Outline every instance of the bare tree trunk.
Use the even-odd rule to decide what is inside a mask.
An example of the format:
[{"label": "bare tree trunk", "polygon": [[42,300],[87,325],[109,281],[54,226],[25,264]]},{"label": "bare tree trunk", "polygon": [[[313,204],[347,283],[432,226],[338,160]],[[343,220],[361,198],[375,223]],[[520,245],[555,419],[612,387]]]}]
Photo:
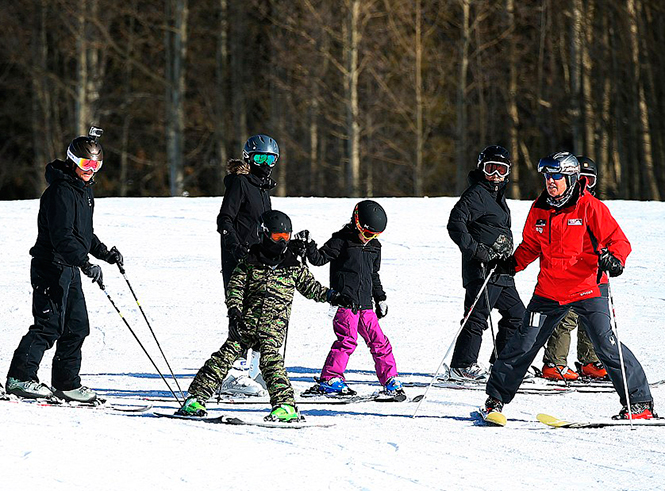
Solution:
[{"label": "bare tree trunk", "polygon": [[571,6],[572,11],[571,16],[570,51],[570,77],[571,105],[570,109],[573,140],[574,152],[579,153],[583,150],[583,141],[581,127],[581,117],[582,113],[581,104],[581,91],[580,87],[581,83],[581,50],[583,7],[582,0],[574,0]]},{"label": "bare tree trunk", "polygon": [[350,0],[350,4],[348,20],[348,29],[346,43],[347,68],[345,76],[347,115],[347,149],[349,161],[347,171],[347,192],[349,196],[357,197],[360,193],[360,134],[358,88],[359,71],[358,60],[358,55],[360,38],[359,27],[360,8],[361,4],[360,0]]},{"label": "bare tree trunk", "polygon": [[184,191],[184,117],[185,73],[184,65],[187,48],[187,30],[188,8],[187,0],[167,0],[167,19],[173,22],[173,30],[166,30],[167,61],[167,111],[166,115],[167,123],[166,143],[167,147],[167,159],[170,170],[170,196],[181,196]]},{"label": "bare tree trunk", "polygon": [[227,145],[229,137],[227,106],[227,80],[229,76],[228,61],[228,32],[229,26],[228,17],[229,13],[228,8],[228,0],[219,0],[219,31],[216,55],[216,109],[217,121],[215,127],[215,132],[218,149],[218,181],[217,192],[221,195],[224,191],[224,179],[226,175],[226,165],[228,160]]},{"label": "bare tree trunk", "polygon": [[414,186],[413,191],[415,196],[424,196],[423,158],[424,148],[423,119],[423,96],[422,57],[423,53],[422,32],[422,9],[421,0],[416,0],[415,11],[415,72],[416,112],[415,116],[416,130],[416,157],[414,177]]},{"label": "bare tree trunk", "polygon": [[639,129],[639,141],[641,148],[641,159],[643,163],[639,168],[645,171],[639,173],[642,177],[642,186],[641,198],[648,198],[656,200],[660,200],[660,193],[655,175],[650,132],[649,125],[649,118],[643,79],[641,72],[639,45],[639,37],[638,15],[640,0],[627,0],[628,19],[630,30],[630,38],[634,80],[636,86],[638,107],[637,110]]},{"label": "bare tree trunk", "polygon": [[231,2],[234,9],[233,18],[233,22],[231,28],[230,48],[231,60],[231,100],[233,116],[234,138],[235,136],[234,147],[241,147],[249,136],[247,126],[247,122],[244,75],[244,49],[245,37],[243,27],[245,24],[244,20],[245,10],[244,2]]},{"label": "bare tree trunk", "polygon": [[468,164],[466,159],[467,143],[467,134],[466,95],[467,80],[469,59],[469,44],[470,28],[469,24],[470,10],[470,4],[469,0],[460,0],[462,11],[459,69],[459,78],[457,88],[457,93],[456,110],[457,114],[456,143],[456,190],[458,194],[462,193],[466,185],[466,177]]},{"label": "bare tree trunk", "polygon": [[584,15],[584,24],[582,29],[581,46],[582,52],[581,57],[582,81],[583,113],[584,137],[585,135],[583,154],[593,159],[597,158],[595,141],[596,135],[596,115],[594,110],[592,86],[593,80],[592,76],[593,70],[593,63],[590,54],[589,49],[594,39],[595,34],[592,28],[594,16],[594,7],[593,2],[588,2],[586,11]]},{"label": "bare tree trunk", "polygon": [[[119,194],[123,197],[127,196],[129,188],[128,176],[129,166],[129,133],[132,117],[131,105],[132,93],[132,81],[133,65],[126,62],[124,72],[124,94],[125,100],[121,141]],[[130,57],[133,56],[134,51],[135,31],[135,19],[132,15],[129,20],[127,47],[127,52]],[[132,0],[132,12],[136,12],[137,8],[137,0]]]},{"label": "bare tree trunk", "polygon": [[514,183],[509,188],[510,196],[515,199],[521,199],[520,180],[519,136],[518,135],[519,117],[517,105],[518,79],[518,75],[516,41],[516,32],[514,6],[514,0],[507,0],[506,5],[506,9],[508,17],[508,26],[511,33],[508,39],[509,45],[509,74],[508,97],[508,112],[510,152],[513,163],[511,173],[511,179]]},{"label": "bare tree trunk", "polygon": [[99,99],[99,93],[103,77],[103,64],[100,58],[100,50],[95,47],[91,41],[96,39],[95,24],[98,17],[99,4],[97,0],[84,0],[82,3],[83,7],[78,14],[77,53],[77,61],[76,114],[76,127],[79,135],[86,135],[90,124],[100,124],[97,108]]},{"label": "bare tree trunk", "polygon": [[35,151],[33,186],[35,195],[40,195],[46,187],[46,183],[44,179],[44,167],[47,161],[55,155],[51,139],[53,132],[51,121],[51,96],[48,87],[47,71],[48,45],[46,34],[48,27],[48,4],[47,0],[42,0],[37,8],[37,16],[32,34],[32,53],[34,66],[38,69],[32,71],[32,126],[33,144]]}]

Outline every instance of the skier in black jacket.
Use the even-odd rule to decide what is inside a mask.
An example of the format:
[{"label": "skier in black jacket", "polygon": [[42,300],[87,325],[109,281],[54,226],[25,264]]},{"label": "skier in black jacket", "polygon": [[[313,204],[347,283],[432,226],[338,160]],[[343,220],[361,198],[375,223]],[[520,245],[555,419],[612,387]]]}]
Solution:
[{"label": "skier in black jacket", "polygon": [[274,139],[266,135],[256,135],[249,138],[243,147],[243,160],[232,159],[228,162],[227,169],[229,173],[224,180],[226,190],[217,219],[217,229],[221,236],[222,270],[225,291],[232,274],[240,259],[246,257],[250,247],[260,242],[258,226],[262,214],[271,209],[270,190],[276,186],[276,182],[270,177],[273,168],[279,158],[279,147]]},{"label": "skier in black jacket", "polygon": [[[276,182],[270,177],[273,169],[280,156],[279,146],[275,140],[267,135],[259,134],[249,138],[244,145],[242,160],[232,159],[227,164],[228,175],[224,179],[226,189],[217,221],[217,229],[221,236],[221,255],[223,280],[225,295],[233,272],[240,261],[246,257],[251,246],[260,243],[259,225],[261,217],[264,212],[271,210],[270,190],[276,186]],[[233,394],[260,396],[265,394],[265,385],[253,379],[258,376],[258,361],[259,353],[255,352],[249,360],[246,352],[236,367],[239,371],[234,371],[223,382],[221,388],[224,393]]]},{"label": "skier in black jacket", "polygon": [[[20,342],[14,354],[8,373],[7,392],[25,398],[57,397],[68,401],[93,402],[97,397],[94,391],[82,386],[79,376],[82,344],[89,333],[88,317],[79,270],[102,286],[102,268],[89,262],[88,253],[111,264],[123,262],[123,257],[115,247],[110,250],[98,239],[93,230],[94,198],[92,188],[95,174],[103,165],[103,150],[97,139],[103,131],[93,127],[89,136],[75,138],[68,147],[66,161],[55,160],[46,166],[46,178],[49,185],[41,197],[38,218],[38,238],[30,253],[33,257],[31,264],[31,281],[33,289],[33,306],[34,323]],[[45,351],[55,344],[56,349],[52,364],[51,383],[55,391],[38,380],[37,373]]]},{"label": "skier in black jacket", "polygon": [[[479,154],[477,168],[469,174],[469,185],[451,212],[447,227],[450,236],[462,251],[462,265],[463,285],[466,290],[464,305],[466,315],[492,267],[491,262],[512,253],[513,243],[510,211],[506,203],[505,194],[511,163],[509,152],[502,147],[494,145],[486,148]],[[489,373],[477,363],[483,332],[486,328],[491,309],[498,309],[502,317],[498,324],[498,332],[495,349],[490,358],[491,363],[521,323],[525,308],[516,290],[513,278],[496,270],[457,339],[450,366],[450,379],[486,381]]]}]

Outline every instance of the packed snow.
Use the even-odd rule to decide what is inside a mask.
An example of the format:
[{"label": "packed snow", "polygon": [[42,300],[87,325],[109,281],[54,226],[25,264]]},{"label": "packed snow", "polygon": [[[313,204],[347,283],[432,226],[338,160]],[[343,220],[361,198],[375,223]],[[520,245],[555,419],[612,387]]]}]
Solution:
[{"label": "packed snow", "polygon": [[[535,420],[541,411],[566,419],[585,420],[611,416],[621,408],[616,393],[520,394],[503,410],[509,421],[505,428],[487,427],[470,415],[486,398],[482,391],[432,388],[413,419],[416,403],[362,403],[346,405],[309,405],[300,407],[310,422],[334,423],[331,428],[281,429],[219,425],[154,417],[154,411],[172,412],[179,407],[132,335],[101,290],[84,279],[92,333],[84,343],[82,382],[113,401],[138,402],[144,398],[155,398],[153,411],[137,414],[0,402],[2,489],[101,490],[134,489],[197,489],[382,490],[441,489],[490,490],[579,489],[587,490],[662,489],[665,484],[665,428],[654,427],[578,430],[550,429]],[[109,198],[96,200],[95,231],[102,241],[124,253],[127,275],[184,391],[205,359],[223,343],[227,331],[216,217],[222,198]],[[455,198],[379,198],[390,218],[384,235],[381,275],[391,309],[381,325],[391,340],[402,380],[421,385],[407,388],[408,396],[422,394],[459,329],[463,299],[460,251],[447,235],[446,224]],[[651,382],[665,378],[663,312],[665,297],[663,246],[665,239],[665,203],[616,201],[607,203],[634,246],[624,274],[612,281],[619,337],[638,356]],[[14,349],[32,322],[28,251],[35,241],[39,200],[0,202],[0,301],[2,308],[0,363],[3,383]],[[297,394],[309,387],[320,370],[334,337],[329,307],[296,295],[286,349],[286,365]],[[273,198],[273,207],[291,215],[295,230],[308,229],[320,245],[350,218],[354,199]],[[118,268],[102,263],[107,291],[166,376],[169,372]],[[349,384],[364,395],[379,389],[368,349],[361,340],[346,372]],[[210,413],[259,420],[268,413],[268,405],[209,405]],[[537,263],[515,277],[525,305],[534,291]],[[518,241],[531,202],[512,200],[513,230]],[[45,354],[39,378],[49,384],[52,350]],[[665,412],[665,387],[653,387],[657,411]],[[486,331],[480,361],[488,364],[492,341]],[[328,267],[311,268],[317,279],[328,285]],[[568,363],[576,362],[574,337]]]}]

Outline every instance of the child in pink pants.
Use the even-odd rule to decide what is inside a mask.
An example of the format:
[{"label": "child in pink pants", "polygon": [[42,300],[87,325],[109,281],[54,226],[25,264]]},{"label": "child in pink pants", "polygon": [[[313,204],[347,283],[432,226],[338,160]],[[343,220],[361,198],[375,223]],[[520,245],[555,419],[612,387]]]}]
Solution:
[{"label": "child in pink pants", "polygon": [[327,357],[316,385],[304,392],[303,396],[323,395],[343,396],[356,394],[345,382],[344,375],[349,359],[357,345],[358,333],[364,339],[372,354],[378,379],[384,388],[382,394],[401,400],[406,399],[398,374],[390,342],[380,328],[378,320],[387,314],[386,295],[382,287],[379,275],[381,256],[381,245],[377,237],[386,229],[387,217],[382,206],[370,199],[356,203],[350,222],[337,232],[319,249],[306,230],[297,235],[305,242],[307,257],[312,264],[318,266],[330,263],[330,282],[331,288],[350,298],[354,304],[353,308],[338,308],[333,323],[334,331],[337,337]]}]

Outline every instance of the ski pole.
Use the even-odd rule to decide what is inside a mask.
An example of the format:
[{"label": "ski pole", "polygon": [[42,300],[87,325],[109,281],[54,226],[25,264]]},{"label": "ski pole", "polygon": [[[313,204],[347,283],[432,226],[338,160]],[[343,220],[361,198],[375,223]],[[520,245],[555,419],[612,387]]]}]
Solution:
[{"label": "ski pole", "polygon": [[[485,298],[487,303],[488,309],[488,320],[492,337],[493,345],[494,359],[498,358],[497,343],[491,315],[491,307],[489,297],[488,289],[485,287]],[[484,276],[486,272],[485,264],[481,262],[481,266]]]},{"label": "ski pole", "polygon": [[624,388],[630,424],[631,430],[634,430],[632,414],[629,394],[626,377],[625,362],[624,362],[622,346],[619,337],[615,311],[612,292],[608,276],[608,293],[611,309],[614,333],[616,338],[618,347]]},{"label": "ski pole", "polygon": [[177,380],[164,352],[148,319],[136,295],[134,290],[125,273],[124,267],[119,263],[117,263],[119,270],[126,282],[149,329],[154,339],[174,381],[184,401],[185,397],[184,394]]},{"label": "ski pole", "polygon": [[169,389],[169,390],[179,404],[182,404],[173,390],[157,366],[152,358],[147,351],[143,344],[140,340],[111,297],[106,290],[103,283],[99,282],[100,289],[104,292],[106,296],[117,312],[148,358],[162,379]]},{"label": "ski pole", "polygon": [[415,418],[418,411],[422,403],[426,398],[427,394],[437,377],[440,370],[448,356],[457,338],[468,320],[487,285],[492,275],[496,269],[495,265],[486,278],[481,288],[463,320],[459,329],[454,337],[453,341],[446,352],[428,386],[422,398],[419,402],[411,418]]}]

